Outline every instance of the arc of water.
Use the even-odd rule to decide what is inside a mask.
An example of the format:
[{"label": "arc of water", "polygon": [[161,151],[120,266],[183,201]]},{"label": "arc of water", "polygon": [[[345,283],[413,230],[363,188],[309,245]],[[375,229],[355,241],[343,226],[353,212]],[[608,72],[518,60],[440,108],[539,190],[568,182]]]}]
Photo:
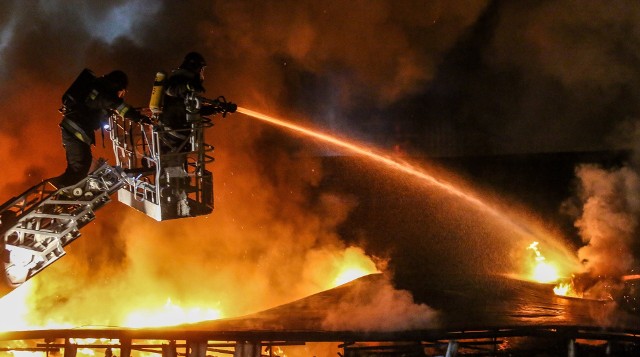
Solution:
[{"label": "arc of water", "polygon": [[463,191],[450,183],[440,180],[429,174],[409,164],[396,161],[390,158],[375,152],[371,149],[359,144],[340,139],[335,136],[294,124],[288,121],[276,118],[242,107],[238,107],[237,112],[279,126],[336,146],[362,156],[366,157],[391,168],[418,178],[468,202],[479,209],[493,216],[511,226],[519,232],[528,235],[533,235],[530,231],[508,217],[502,212],[490,206],[472,194]]}]

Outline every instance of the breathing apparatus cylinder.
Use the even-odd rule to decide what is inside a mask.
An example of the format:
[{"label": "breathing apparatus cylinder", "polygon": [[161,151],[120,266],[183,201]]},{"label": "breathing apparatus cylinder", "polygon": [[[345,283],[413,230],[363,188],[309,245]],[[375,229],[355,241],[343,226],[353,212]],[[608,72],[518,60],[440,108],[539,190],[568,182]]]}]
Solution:
[{"label": "breathing apparatus cylinder", "polygon": [[154,114],[158,114],[162,112],[162,105],[164,93],[164,87],[166,76],[165,72],[160,71],[156,73],[156,74],[151,94],[149,105],[150,110]]},{"label": "breathing apparatus cylinder", "polygon": [[94,82],[97,76],[89,69],[85,68],[78,76],[71,85],[65,92],[62,97],[62,103],[64,107],[71,108],[77,105],[83,104],[91,91]]}]

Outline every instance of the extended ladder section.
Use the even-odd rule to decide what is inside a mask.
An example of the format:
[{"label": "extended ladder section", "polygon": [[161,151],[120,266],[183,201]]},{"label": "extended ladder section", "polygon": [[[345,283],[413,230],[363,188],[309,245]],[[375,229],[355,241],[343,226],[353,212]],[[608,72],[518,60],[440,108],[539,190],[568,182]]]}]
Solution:
[{"label": "extended ladder section", "polygon": [[[175,130],[158,124],[135,123],[114,114],[110,119],[110,135],[116,160],[116,167],[111,166],[101,161],[88,177],[74,185],[58,189],[49,181],[44,181],[0,206],[0,267],[4,268],[5,275],[0,273],[0,298],[29,279],[65,254],[64,247],[80,236],[80,229],[95,218],[95,211],[110,201],[110,195],[117,192],[119,201],[136,209],[159,221],[210,214],[213,209],[213,175],[204,166],[213,161],[212,146],[204,143],[204,130],[213,125],[210,119],[200,116],[199,111],[201,102],[208,99],[193,96],[188,98],[186,126]],[[152,118],[157,120],[157,113],[153,113]]]},{"label": "extended ladder section", "polygon": [[206,170],[205,165],[213,161],[210,154],[213,150],[212,146],[204,143],[204,130],[213,125],[210,119],[196,115],[189,122],[189,127],[184,129],[171,129],[158,125],[135,123],[113,115],[110,120],[110,136],[116,158],[116,164],[127,172],[131,179],[118,191],[118,200],[138,210],[159,221],[187,217],[192,217],[209,214],[213,209],[213,177],[211,172]]},{"label": "extended ladder section", "polygon": [[102,162],[102,165],[92,172],[88,177],[76,184],[62,189],[57,189],[48,181],[44,181],[5,203],[0,209],[0,232],[2,236],[1,265],[4,269],[6,284],[0,284],[0,296],[4,295],[30,278],[60,258],[65,254],[64,247],[80,236],[80,229],[95,218],[95,211],[110,201],[110,195],[119,189],[125,182],[122,171]]}]

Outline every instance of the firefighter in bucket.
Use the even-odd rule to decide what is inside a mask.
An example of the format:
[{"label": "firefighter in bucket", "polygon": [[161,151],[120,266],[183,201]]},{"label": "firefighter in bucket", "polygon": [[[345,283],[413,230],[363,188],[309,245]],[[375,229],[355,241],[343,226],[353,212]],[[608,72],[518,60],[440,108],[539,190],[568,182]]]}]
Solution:
[{"label": "firefighter in bucket", "polygon": [[209,121],[206,117],[220,113],[224,116],[237,110],[237,105],[227,101],[221,96],[214,100],[208,99],[202,96],[205,91],[203,84],[206,62],[203,56],[197,52],[190,52],[184,58],[180,66],[169,74],[165,80],[163,71],[157,73],[149,107],[158,119],[162,171],[161,176],[161,185],[166,185],[171,188],[171,193],[164,195],[164,199],[175,205],[179,216],[189,215],[189,208],[186,191],[190,190],[195,183],[191,178],[203,174],[189,164],[189,159],[193,163],[203,162],[202,147],[198,147],[199,137]]},{"label": "firefighter in bucket", "polygon": [[203,56],[197,52],[190,52],[184,58],[180,66],[170,73],[164,84],[163,109],[159,119],[161,124],[169,130],[164,138],[169,146],[175,151],[182,151],[186,149],[180,147],[187,138],[191,122],[197,119],[197,115],[208,116],[219,113],[225,114],[236,112],[237,104],[226,102],[222,96],[215,100],[203,100],[196,106],[189,102],[197,98],[204,99],[200,96],[206,91],[203,85],[206,62]]},{"label": "firefighter in bucket", "polygon": [[95,144],[95,131],[102,128],[104,124],[108,122],[108,117],[114,113],[137,122],[149,122],[149,118],[139,113],[131,106],[123,101],[128,84],[128,76],[122,71],[116,70],[97,78],[90,69],[84,69],[62,97],[62,106],[60,110],[64,117],[60,123],[62,138],[62,142],[66,155],[67,166],[63,174],[51,180],[52,184],[58,188],[69,186],[79,182],[87,176],[92,164],[92,151],[91,146]]}]

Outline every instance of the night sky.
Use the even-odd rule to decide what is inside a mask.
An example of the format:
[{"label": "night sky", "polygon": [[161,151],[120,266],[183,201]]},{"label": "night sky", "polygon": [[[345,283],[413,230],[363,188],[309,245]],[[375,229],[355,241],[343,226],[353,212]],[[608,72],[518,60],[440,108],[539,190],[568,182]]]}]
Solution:
[{"label": "night sky", "polygon": [[[640,5],[637,1],[524,0],[520,1],[451,0],[364,1],[155,1],[5,0],[0,3],[0,165],[5,174],[0,180],[0,202],[47,178],[60,174],[66,166],[58,128],[60,96],[84,67],[100,75],[119,68],[129,74],[130,84],[126,100],[136,107],[147,107],[155,72],[177,68],[187,51],[199,51],[207,58],[206,97],[223,96],[241,106],[368,143],[386,151],[415,158],[632,150],[638,145],[640,92]],[[216,209],[210,218],[195,219],[187,231],[177,222],[164,222],[158,226],[139,216],[127,217],[121,205],[105,209],[105,219],[89,228],[86,236],[101,237],[114,249],[101,249],[83,238],[50,274],[61,274],[55,286],[39,285],[41,296],[63,296],[59,303],[73,310],[91,310],[90,297],[112,295],[116,278],[119,286],[146,273],[152,289],[185,292],[185,283],[167,283],[165,267],[140,253],[156,249],[160,260],[178,253],[163,245],[180,236],[183,247],[199,251],[181,262],[187,274],[198,274],[203,265],[219,272],[210,285],[231,281],[255,282],[238,288],[244,296],[267,291],[277,298],[257,304],[238,300],[234,314],[268,307],[318,290],[314,274],[302,268],[315,259],[341,254],[346,248],[336,231],[358,204],[356,199],[332,193],[309,194],[323,178],[321,163],[312,160],[318,153],[342,154],[322,145],[317,146],[238,113],[217,121],[208,138],[216,148]],[[638,181],[632,160],[623,171],[602,171],[596,167],[575,171],[583,183],[576,220],[586,242],[603,237],[589,233],[588,215],[580,216],[604,185],[613,202],[628,197],[615,212],[625,216],[625,248],[637,235]],[[98,142],[94,154],[110,158],[109,143]],[[79,297],[72,284],[91,286]],[[97,313],[101,322],[114,317],[112,312]],[[189,298],[201,301],[207,297],[194,292]],[[202,242],[203,231],[210,235],[211,244]],[[615,273],[630,268],[627,260]],[[148,241],[139,236],[156,232]],[[75,268],[73,277],[64,274]]]},{"label": "night sky", "polygon": [[198,49],[208,58],[207,81],[211,96],[223,94],[243,106],[286,114],[298,114],[325,129],[389,147],[400,143],[411,155],[455,155],[580,151],[629,147],[629,129],[634,126],[638,110],[637,21],[640,11],[636,2],[522,1],[404,1],[400,4],[389,2],[315,2],[191,1],[178,3],[157,1],[110,1],[98,4],[79,1],[5,1],[2,5],[0,44],[3,107],[2,132],[13,138],[25,135],[24,120],[33,118],[56,125],[57,96],[82,68],[89,67],[99,74],[119,67],[131,76],[130,102],[137,106],[146,106],[151,79],[156,70],[170,70],[178,65],[184,53]]},{"label": "night sky", "polygon": [[519,153],[597,150],[630,146],[619,133],[627,133],[637,116],[638,76],[637,42],[639,7],[634,1],[592,1],[480,1],[326,2],[191,1],[179,3],[141,0],[92,3],[80,1],[4,1],[1,10],[0,51],[3,107],[2,132],[11,137],[22,134],[24,117],[55,123],[57,96],[82,68],[89,67],[99,74],[119,67],[131,76],[130,102],[138,107],[146,105],[151,79],[155,71],[176,68],[185,52],[200,50],[209,61],[207,83],[213,95],[224,94],[244,106],[287,114],[296,113],[331,131],[351,135],[388,147],[401,142],[411,154],[447,155]]}]

